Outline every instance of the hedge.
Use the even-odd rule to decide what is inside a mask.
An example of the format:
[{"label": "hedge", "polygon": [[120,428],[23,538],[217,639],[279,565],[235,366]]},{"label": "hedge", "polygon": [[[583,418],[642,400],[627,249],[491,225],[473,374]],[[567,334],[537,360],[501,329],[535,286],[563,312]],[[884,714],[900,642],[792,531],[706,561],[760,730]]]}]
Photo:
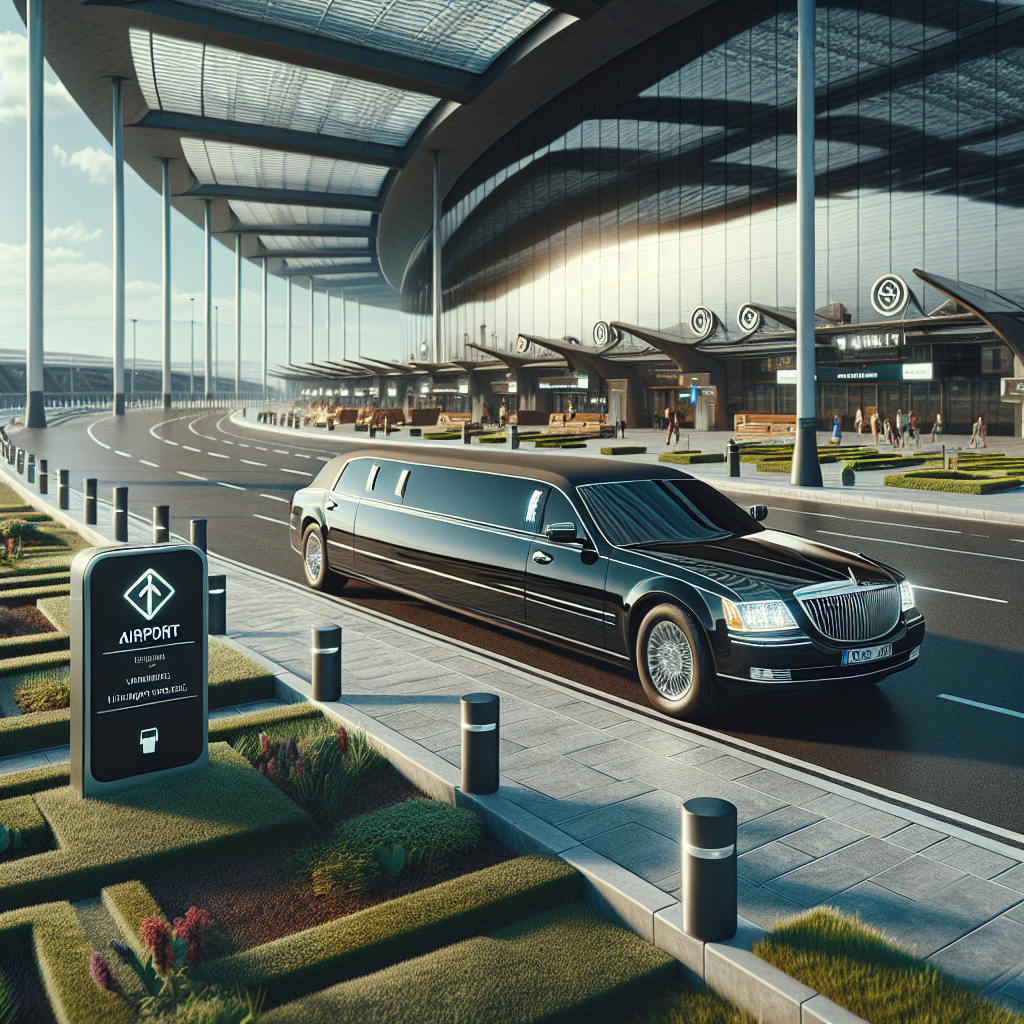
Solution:
[{"label": "hedge", "polygon": [[0,824],[7,828],[15,828],[21,833],[21,845],[22,855],[33,855],[53,849],[53,840],[50,828],[40,812],[32,795],[23,795],[4,800],[0,806]]},{"label": "hedge", "polygon": [[66,583],[14,588],[4,592],[2,596],[3,600],[9,602],[28,602],[32,603],[41,598],[70,595],[70,581]]},{"label": "hedge", "polygon": [[[382,903],[359,912],[256,947],[202,966],[202,978],[230,989],[258,987],[267,994],[267,1005],[280,1005],[331,984],[379,971],[396,963],[534,915],[547,908],[582,898],[582,876],[557,858],[538,854],[521,857]],[[444,1019],[424,1016],[423,1021]]]},{"label": "hedge", "polygon": [[[174,775],[106,794],[103,800],[82,799],[69,787],[44,790],[32,796],[54,833],[59,849],[0,864],[0,910],[13,909],[56,898],[75,902],[92,897],[101,888],[133,878],[156,878],[166,873],[201,872],[240,855],[255,844],[275,844],[286,848],[312,837],[313,823],[309,815],[225,744],[210,744],[210,765],[190,772],[186,783],[181,775]],[[0,803],[1,821],[7,800]]]},{"label": "hedge", "polygon": [[68,708],[46,711],[0,719],[0,757],[28,753],[49,748],[67,745],[70,740],[70,713]]},{"label": "hedge", "polygon": [[617,446],[615,447],[602,447],[599,452],[604,455],[623,456],[641,454],[645,454],[647,450],[645,446]]},{"label": "hedge", "polygon": [[139,936],[141,923],[148,918],[155,917],[166,921],[166,917],[160,907],[153,898],[148,889],[142,882],[136,880],[105,887],[102,891],[102,904],[119,928],[126,942],[144,962],[148,954]]},{"label": "hedge", "polygon": [[70,567],[72,557],[70,553],[62,555],[30,558],[24,558],[14,566],[0,566],[0,580],[8,580],[23,576],[33,576],[53,573],[59,570],[69,577]]},{"label": "hedge", "polygon": [[659,462],[682,464],[722,463],[726,460],[723,453],[710,453],[691,452],[687,453],[659,453]]},{"label": "hedge", "polygon": [[52,764],[21,770],[0,775],[0,800],[33,793],[68,785],[70,780],[69,764]]},{"label": "hedge", "polygon": [[59,632],[70,633],[70,603],[68,597],[51,597],[38,599],[36,603],[38,609],[51,623]]},{"label": "hedge", "polygon": [[475,1024],[539,1024],[549,1022],[590,1024],[618,1017],[679,978],[679,965],[673,957],[602,916],[599,912],[580,902],[551,910],[487,935],[473,938],[329,989],[265,1013],[262,1024],[334,1024],[338,1021],[358,1021],[362,1024],[417,1024],[427,1021],[468,1022]]},{"label": "hedge", "polygon": [[790,472],[792,463],[789,461],[772,461],[762,460],[757,462],[757,472]]},{"label": "hedge", "polygon": [[979,479],[956,479],[924,477],[905,474],[889,475],[884,478],[884,486],[963,494],[980,495],[1015,489],[1024,484],[1024,480],[1010,477]]},{"label": "hedge", "polygon": [[924,464],[931,460],[925,457],[906,458],[893,456],[863,459],[856,459],[844,461],[842,465],[843,470],[852,470],[856,472],[868,470],[877,470],[890,469],[905,466],[914,466]]},{"label": "hedge", "polygon": [[428,440],[452,440],[461,438],[461,431],[457,432],[443,432],[425,433],[421,436]]},{"label": "hedge", "polygon": [[10,674],[2,670],[7,659],[21,658],[37,654],[42,654],[57,651],[69,651],[70,639],[68,632],[50,632],[20,636],[0,638],[0,676]]},{"label": "hedge", "polygon": [[507,438],[503,435],[496,436],[492,435],[490,436],[479,436],[477,441],[481,444],[502,444],[507,443]]},{"label": "hedge", "polygon": [[[70,576],[68,571],[59,571],[55,572],[49,571],[33,575],[32,585],[37,586],[64,584],[69,584]],[[26,581],[19,576],[0,578],[0,598],[6,597],[8,592],[15,589],[22,589],[26,587]]]}]

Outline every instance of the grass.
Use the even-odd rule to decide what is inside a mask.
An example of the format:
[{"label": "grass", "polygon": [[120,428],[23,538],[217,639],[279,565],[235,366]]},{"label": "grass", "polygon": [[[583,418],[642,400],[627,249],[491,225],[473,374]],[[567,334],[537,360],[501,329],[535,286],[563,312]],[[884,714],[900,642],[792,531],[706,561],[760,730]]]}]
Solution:
[{"label": "grass", "polygon": [[[38,599],[36,603],[39,610],[54,626],[60,632],[69,634],[71,629],[70,614],[70,598],[59,596]],[[44,579],[51,579],[48,574]]]},{"label": "grass", "polygon": [[[70,580],[69,571],[54,571],[48,570],[31,576],[32,583],[37,585],[66,583]],[[5,597],[8,592],[14,589],[22,588],[26,585],[24,580],[19,576],[9,576],[0,580],[0,598]]]},{"label": "grass", "polygon": [[23,715],[69,708],[70,704],[70,693],[69,676],[54,668],[48,673],[35,673],[33,681],[20,685],[14,689],[13,696]]},{"label": "grass", "polygon": [[[16,828],[21,834],[21,845],[20,856],[26,856],[53,849],[53,837],[49,826],[41,814],[35,801],[30,795],[13,797],[3,802],[0,808],[0,823],[6,828]],[[12,859],[10,853],[0,857],[0,861],[6,862]]]},{"label": "grass", "polygon": [[876,1024],[902,1024],[908,1020],[921,1024],[1021,1024],[1022,1017],[985,998],[895,945],[881,932],[830,908],[820,908],[780,925],[753,946],[753,953],[854,1013]]},{"label": "grass", "polygon": [[165,915],[144,884],[136,880],[105,887],[102,891],[102,902],[104,907],[118,926],[126,942],[144,962],[148,953],[140,937],[140,927],[143,921],[151,917],[166,921]]},{"label": "grass", "polygon": [[210,636],[208,651],[210,708],[217,708],[274,698],[275,694],[274,676],[256,662],[226,643]]},{"label": "grass", "polygon": [[651,990],[676,980],[679,966],[672,957],[603,917],[600,913],[582,903],[574,903],[396,965],[369,976],[346,982],[269,1012],[263,1019],[266,1024],[315,1024],[348,1020],[369,1024],[421,1024],[426,1021],[443,1021],[447,1024],[540,1024],[544,1022],[599,1024],[627,1010],[648,996]]},{"label": "grass", "polygon": [[26,636],[7,637],[0,639],[0,675],[9,674],[3,671],[8,660],[19,659],[38,654],[63,651],[69,651],[70,639],[68,633],[56,632],[30,634]]},{"label": "grass", "polygon": [[[0,865],[0,911],[27,906],[45,899],[83,900],[102,887],[129,879],[153,877],[159,872],[198,871],[221,862],[224,857],[238,855],[254,842],[298,843],[311,835],[312,821],[305,812],[254,771],[246,761],[224,744],[211,744],[209,765],[185,775],[175,775],[108,794],[105,799],[82,800],[68,787],[44,790],[32,796],[53,832],[59,849]],[[0,821],[9,802],[0,802]]]},{"label": "grass", "polygon": [[602,455],[622,456],[641,454],[645,454],[647,450],[645,446],[616,446],[614,447],[603,447],[599,450]]},{"label": "grass", "polygon": [[897,487],[941,492],[976,495],[981,495],[1016,489],[1021,486],[1024,480],[1014,477],[977,478],[970,474],[952,475],[952,471],[946,471],[946,475],[939,477],[910,474],[895,474],[886,476],[883,482],[886,487]]},{"label": "grass", "polygon": [[679,464],[701,464],[722,463],[726,460],[724,454],[718,453],[684,452],[679,453],[661,453],[658,458],[659,462]]},{"label": "grass", "polygon": [[640,1006],[615,1019],[614,1024],[758,1024],[757,1020],[738,1007],[724,999],[712,990],[698,987],[685,981],[670,986]]},{"label": "grass", "polygon": [[843,460],[842,470],[851,470],[856,472],[868,470],[880,470],[920,465],[932,460],[925,456],[904,458],[897,456],[892,457],[862,458]]}]

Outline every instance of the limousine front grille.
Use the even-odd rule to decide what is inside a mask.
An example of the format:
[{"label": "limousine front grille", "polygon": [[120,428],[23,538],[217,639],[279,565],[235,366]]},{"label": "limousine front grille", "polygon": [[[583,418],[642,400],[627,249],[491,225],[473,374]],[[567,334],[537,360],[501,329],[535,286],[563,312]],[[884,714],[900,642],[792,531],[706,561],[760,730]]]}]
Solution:
[{"label": "limousine front grille", "polygon": [[844,591],[813,596],[796,596],[819,631],[825,636],[838,641],[868,641],[882,636],[894,629],[902,607],[898,585],[862,586]]}]

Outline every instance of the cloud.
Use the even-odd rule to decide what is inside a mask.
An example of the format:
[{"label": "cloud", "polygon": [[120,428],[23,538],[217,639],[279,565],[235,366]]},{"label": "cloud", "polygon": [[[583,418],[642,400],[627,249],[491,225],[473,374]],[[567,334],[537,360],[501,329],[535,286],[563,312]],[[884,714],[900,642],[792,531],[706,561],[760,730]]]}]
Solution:
[{"label": "cloud", "polygon": [[62,166],[67,166],[68,160],[68,155],[66,151],[55,143],[52,148],[52,156],[59,161]]},{"label": "cloud", "polygon": [[87,147],[72,154],[68,161],[70,166],[79,168],[90,176],[90,181],[94,183],[105,183],[113,171],[114,161],[111,155],[91,147]]},{"label": "cloud", "polygon": [[[26,118],[27,47],[27,37],[8,31],[0,34],[0,125]],[[62,83],[44,80],[44,112],[47,117],[61,116],[78,109],[76,104]],[[52,77],[48,67],[46,73]]]},{"label": "cloud", "polygon": [[75,243],[79,244],[93,241],[99,238],[103,233],[103,228],[98,228],[89,232],[84,226],[81,220],[75,224],[62,227],[44,229],[44,241],[51,245],[59,245],[63,243]]}]

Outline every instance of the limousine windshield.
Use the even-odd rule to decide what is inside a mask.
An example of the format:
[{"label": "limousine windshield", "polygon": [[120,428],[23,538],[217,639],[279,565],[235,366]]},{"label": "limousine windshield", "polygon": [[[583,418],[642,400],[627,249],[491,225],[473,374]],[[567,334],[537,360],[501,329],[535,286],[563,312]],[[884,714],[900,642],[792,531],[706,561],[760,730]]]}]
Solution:
[{"label": "limousine windshield", "polygon": [[615,546],[627,548],[648,547],[666,544],[692,544],[752,534],[764,530],[747,512],[713,488],[698,480],[688,479],[678,480],[658,479],[582,485],[578,489],[594,518],[608,541]]}]

